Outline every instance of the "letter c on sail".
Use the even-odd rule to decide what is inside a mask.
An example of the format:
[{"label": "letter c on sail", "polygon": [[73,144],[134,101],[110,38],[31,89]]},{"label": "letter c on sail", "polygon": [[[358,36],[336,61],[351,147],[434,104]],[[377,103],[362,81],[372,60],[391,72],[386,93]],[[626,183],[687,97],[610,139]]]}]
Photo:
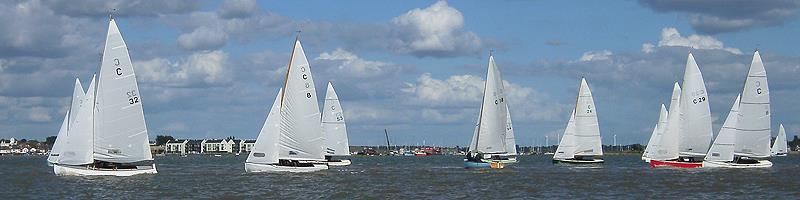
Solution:
[{"label": "letter c on sail", "polygon": [[120,76],[124,73],[121,72],[122,69],[120,68],[116,68],[116,73],[119,77]]}]

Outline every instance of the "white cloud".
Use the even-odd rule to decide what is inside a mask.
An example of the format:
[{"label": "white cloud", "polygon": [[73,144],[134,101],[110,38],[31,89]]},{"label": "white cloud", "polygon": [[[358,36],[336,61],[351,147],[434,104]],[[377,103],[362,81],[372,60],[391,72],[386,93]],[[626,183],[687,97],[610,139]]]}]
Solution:
[{"label": "white cloud", "polygon": [[387,68],[391,66],[391,63],[376,61],[370,61],[359,57],[353,53],[339,48],[338,48],[332,52],[325,52],[319,55],[315,60],[326,61],[334,61],[339,63],[335,67],[340,74],[358,77],[373,77],[387,73]]},{"label": "white cloud", "polygon": [[257,2],[254,0],[225,0],[222,5],[218,11],[219,15],[225,18],[241,18],[248,17],[252,15],[257,12],[259,8]]},{"label": "white cloud", "polygon": [[139,76],[144,83],[157,83],[181,87],[203,85],[216,85],[227,84],[230,80],[229,73],[225,68],[228,56],[227,54],[218,50],[216,51],[200,52],[187,56],[189,57],[179,62],[175,62],[162,58],[156,58],[149,60],[136,63]]},{"label": "white cloud", "polygon": [[735,48],[725,47],[723,43],[715,38],[714,37],[694,34],[690,35],[686,37],[681,36],[677,29],[673,27],[667,27],[662,29],[661,38],[658,44],[659,47],[667,46],[671,46],[688,47],[695,49],[712,50],[722,50],[728,52],[739,55],[743,53],[740,50]]},{"label": "white cloud", "polygon": [[480,51],[481,41],[474,33],[463,30],[464,23],[464,19],[461,13],[456,9],[451,7],[444,1],[439,1],[428,7],[423,9],[413,9],[404,14],[393,19],[392,21],[394,25],[410,30],[408,38],[402,38],[405,43],[400,46],[400,51],[423,56],[427,53],[438,54],[461,51],[474,52]]},{"label": "white cloud", "polygon": [[611,55],[613,55],[612,51],[607,50],[604,50],[600,51],[590,51],[583,53],[579,61],[584,62],[598,61],[605,60],[609,60]]},{"label": "white cloud", "polygon": [[642,52],[647,53],[652,53],[655,49],[655,45],[649,43],[646,43],[642,44]]},{"label": "white cloud", "polygon": [[48,122],[52,120],[47,108],[43,107],[37,107],[39,106],[31,108],[28,114],[28,119],[35,122]]},{"label": "white cloud", "polygon": [[[455,75],[443,80],[434,78],[428,73],[424,73],[418,78],[416,83],[406,83],[406,87],[400,90],[406,94],[406,102],[419,106],[424,106],[440,110],[437,112],[426,111],[421,114],[432,119],[437,119],[445,121],[450,121],[444,119],[454,119],[461,115],[465,115],[461,119],[471,119],[472,112],[461,112],[446,114],[441,114],[443,108],[451,107],[472,108],[477,109],[478,102],[481,100],[483,94],[484,82],[482,78],[470,75]],[[523,86],[518,84],[514,84],[504,81],[505,93],[508,99],[509,105],[512,109],[512,118],[516,117],[522,121],[537,120],[552,120],[560,118],[559,114],[567,107],[556,102],[546,101],[548,95],[538,92],[533,88]]]},{"label": "white cloud", "polygon": [[225,45],[228,38],[227,34],[224,31],[213,28],[210,28],[206,26],[203,26],[193,30],[191,33],[187,33],[181,34],[178,38],[178,45],[182,48],[190,50],[200,50],[217,49]]}]

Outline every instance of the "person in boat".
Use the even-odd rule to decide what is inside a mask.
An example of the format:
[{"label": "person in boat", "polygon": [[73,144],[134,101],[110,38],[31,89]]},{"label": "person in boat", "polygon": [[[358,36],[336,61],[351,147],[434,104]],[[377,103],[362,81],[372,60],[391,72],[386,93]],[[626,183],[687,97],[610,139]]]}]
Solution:
[{"label": "person in boat", "polygon": [[482,160],[483,154],[480,152],[471,152],[467,154],[467,159],[468,161],[481,163],[483,162]]},{"label": "person in boat", "polygon": [[136,166],[128,164],[118,163],[109,162],[97,160],[96,160],[90,165],[92,168],[99,169],[111,169],[115,170],[120,169],[136,169]]}]

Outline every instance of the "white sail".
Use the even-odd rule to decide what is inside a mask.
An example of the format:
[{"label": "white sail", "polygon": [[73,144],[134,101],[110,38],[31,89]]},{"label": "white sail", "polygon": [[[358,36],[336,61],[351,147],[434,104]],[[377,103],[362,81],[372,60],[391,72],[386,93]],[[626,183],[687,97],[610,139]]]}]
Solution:
[{"label": "white sail", "polygon": [[62,124],[56,137],[56,140],[53,145],[48,156],[47,161],[50,163],[57,163],[58,159],[59,154],[60,156],[61,149],[65,142],[67,135],[67,126],[69,122],[69,119],[70,111],[68,110],[63,119]]},{"label": "white sail", "polygon": [[281,102],[280,142],[279,158],[283,159],[298,160],[324,160],[324,138],[322,134],[320,116],[320,112],[314,84],[310,67],[299,40],[296,40],[288,69]]},{"label": "white sail", "polygon": [[279,126],[280,124],[280,98],[282,95],[282,89],[280,89],[277,94],[271,108],[250,154],[246,160],[246,162],[268,164],[278,163],[278,144],[280,132]]},{"label": "white sail", "polygon": [[474,126],[474,130],[472,138],[469,145],[468,151],[477,151],[477,142],[479,131],[479,125],[476,123]]},{"label": "white sail", "polygon": [[477,151],[488,154],[493,153],[502,154],[506,152],[505,138],[506,126],[506,105],[503,85],[500,73],[495,63],[493,56],[490,56],[488,65],[487,78],[485,84],[484,95],[478,125],[478,134],[476,138],[476,147]]},{"label": "white sail", "polygon": [[667,121],[661,134],[656,144],[656,148],[652,151],[652,155],[651,159],[660,160],[666,160],[677,159],[679,154],[678,151],[678,143],[680,127],[680,114],[679,107],[681,96],[681,89],[677,82],[674,85],[667,117]]},{"label": "white sail", "polygon": [[658,139],[659,141],[662,133],[665,128],[667,119],[668,112],[666,109],[664,104],[661,104],[659,116],[659,118],[654,128],[643,154],[643,157],[650,158],[655,150],[657,149],[658,143]]},{"label": "white sail", "polygon": [[511,119],[510,113],[508,107],[508,105],[506,105],[506,113],[507,111],[506,120],[507,120],[505,137],[506,149],[507,155],[517,155],[517,151],[514,133],[513,126]]},{"label": "white sail", "polygon": [[574,158],[575,152],[575,122],[575,110],[573,110],[568,121],[568,122],[558,146],[555,154],[554,155],[554,159],[570,159]]},{"label": "white sail", "polygon": [[328,82],[322,117],[322,131],[325,136],[326,146],[326,155],[337,156],[350,156],[349,148],[349,144],[344,115],[338,97],[330,81]]},{"label": "white sail", "polygon": [[142,98],[137,83],[134,71],[127,47],[117,26],[114,19],[111,19],[109,25],[100,71],[97,88],[94,145],[94,159],[103,161],[119,163],[129,163],[148,160],[152,160],[148,142],[148,135],[142,107]]},{"label": "white sail", "polygon": [[786,135],[785,130],[782,124],[780,124],[779,128],[779,132],[771,149],[771,151],[772,155],[783,154],[789,153],[788,152],[788,148]]},{"label": "white sail", "polygon": [[691,52],[688,57],[683,80],[683,86],[681,94],[680,113],[681,122],[679,138],[679,151],[681,156],[705,156],[708,150],[713,137],[710,110],[708,100],[708,95],[702,74],[699,69]]},{"label": "white sail", "polygon": [[600,134],[595,104],[589,87],[584,78],[582,78],[576,107],[575,120],[576,131],[575,132],[575,140],[576,146],[575,155],[584,156],[602,156],[603,154]]},{"label": "white sail", "polygon": [[759,158],[765,158],[770,156],[770,141],[771,137],[770,116],[770,107],[769,90],[766,71],[758,51],[755,51],[753,58],[745,83],[741,99],[740,112],[739,121],[737,125],[737,141],[734,154],[743,156]]},{"label": "white sail", "polygon": [[93,133],[95,103],[89,103],[93,101],[95,93],[96,78],[94,75],[86,93],[83,97],[83,101],[86,104],[81,104],[77,110],[71,111],[79,113],[71,120],[71,124],[59,155],[57,163],[68,165],[79,165],[88,164],[93,162]]},{"label": "white sail", "polygon": [[739,112],[740,100],[740,96],[737,96],[724,123],[705,158],[706,161],[733,161],[734,157],[734,146],[736,142],[736,129]]},{"label": "white sail", "polygon": [[79,79],[76,77],[70,108],[65,116],[55,141],[52,147],[49,155],[47,160],[51,163],[56,163],[66,140],[68,136],[69,125],[73,122],[84,99],[85,94]]},{"label": "white sail", "polygon": [[[84,91],[81,83],[79,78],[76,78],[73,91],[73,95],[72,97],[70,110],[74,110],[77,111],[82,104],[83,104],[85,95],[86,95]],[[73,120],[72,119],[76,117],[77,113],[78,112],[70,112],[69,118],[71,122]],[[69,130],[69,123],[67,126]]]}]

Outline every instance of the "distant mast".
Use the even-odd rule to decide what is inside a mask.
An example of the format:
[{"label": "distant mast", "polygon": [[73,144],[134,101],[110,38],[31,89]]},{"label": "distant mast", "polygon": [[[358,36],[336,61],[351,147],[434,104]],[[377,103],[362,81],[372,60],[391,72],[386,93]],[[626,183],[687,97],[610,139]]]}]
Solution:
[{"label": "distant mast", "polygon": [[386,141],[387,143],[387,153],[391,151],[390,148],[390,141],[388,135],[388,130],[386,129],[384,129]]}]

